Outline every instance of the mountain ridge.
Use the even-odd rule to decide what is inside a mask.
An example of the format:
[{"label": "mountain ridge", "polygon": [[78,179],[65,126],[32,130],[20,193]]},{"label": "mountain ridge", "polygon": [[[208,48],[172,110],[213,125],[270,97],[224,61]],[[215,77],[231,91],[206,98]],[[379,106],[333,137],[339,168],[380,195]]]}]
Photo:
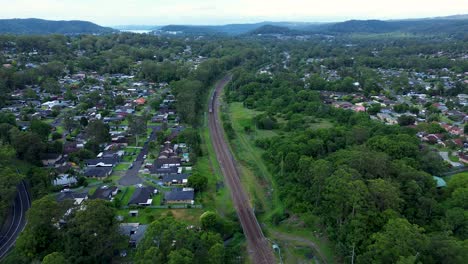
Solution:
[{"label": "mountain ridge", "polygon": [[50,34],[98,34],[115,32],[115,30],[107,27],[103,27],[89,21],[75,20],[49,20],[34,18],[14,18],[10,19],[0,19],[0,33],[5,34],[18,34],[22,35],[33,34],[45,35]]}]

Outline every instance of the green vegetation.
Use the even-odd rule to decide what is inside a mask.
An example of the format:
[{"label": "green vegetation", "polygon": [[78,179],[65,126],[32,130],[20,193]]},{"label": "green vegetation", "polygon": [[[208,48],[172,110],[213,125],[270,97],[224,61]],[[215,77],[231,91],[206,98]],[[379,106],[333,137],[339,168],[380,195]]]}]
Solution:
[{"label": "green vegetation", "polygon": [[[282,228],[298,217],[304,230],[325,232],[335,245],[334,251],[337,258],[345,260],[349,255],[363,263],[382,263],[395,262],[404,258],[419,258],[424,262],[432,262],[447,257],[458,263],[457,253],[464,247],[461,241],[466,238],[464,233],[444,236],[444,246],[452,248],[444,255],[432,254],[430,248],[436,247],[440,240],[439,232],[458,232],[455,226],[448,227],[434,226],[435,218],[448,224],[453,220],[445,214],[459,210],[455,202],[449,202],[459,190],[454,191],[452,198],[438,195],[431,175],[443,172],[445,167],[441,159],[428,150],[421,150],[414,131],[395,126],[389,126],[370,120],[367,114],[348,111],[322,105],[316,92],[303,89],[281,74],[268,80],[254,75],[240,68],[235,74],[225,97],[232,102],[240,102],[246,107],[256,110],[256,124],[245,117],[247,113],[236,104],[231,104],[231,116],[228,120],[236,134],[232,141],[238,158],[255,170],[257,176],[270,175],[262,170],[258,157],[262,157],[272,175],[272,180],[283,205],[272,211],[267,220],[276,228]],[[275,130],[276,136],[255,139],[255,129]],[[261,191],[252,187],[254,183],[246,183],[255,201],[261,195]],[[319,252],[330,252],[323,243],[315,243]],[[322,125],[310,126],[318,120],[331,120]],[[427,207],[437,206],[441,211],[428,211]],[[249,179],[249,172],[243,169],[243,176]],[[426,252],[424,256],[417,256],[415,252]],[[422,190],[415,194],[414,187]],[[331,254],[323,254],[328,260]],[[390,245],[396,241],[399,246]],[[252,145],[263,151],[255,150]],[[245,80],[251,81],[245,85]],[[270,228],[272,234],[275,228]]]}]

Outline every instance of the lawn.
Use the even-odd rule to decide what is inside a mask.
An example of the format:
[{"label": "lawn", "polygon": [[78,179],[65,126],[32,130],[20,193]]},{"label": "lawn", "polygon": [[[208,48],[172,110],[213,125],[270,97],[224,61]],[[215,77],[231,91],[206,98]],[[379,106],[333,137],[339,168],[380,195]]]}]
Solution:
[{"label": "lawn", "polygon": [[[204,211],[203,209],[198,209],[194,208],[190,209],[165,209],[143,208],[136,209],[121,209],[117,211],[117,214],[123,216],[124,218],[123,222],[130,222],[144,224],[149,224],[160,217],[172,215],[175,218],[180,221],[190,225],[199,225],[199,218]],[[138,216],[134,217],[130,216],[128,212],[132,210],[138,210]]]},{"label": "lawn", "polygon": [[121,163],[119,164],[116,166],[115,166],[114,170],[117,171],[124,171],[128,170],[128,169],[130,165],[125,163]]},{"label": "lawn", "polygon": [[120,200],[122,206],[126,206],[130,200],[132,195],[135,190],[136,187],[134,186],[128,186],[130,187],[123,188],[122,191],[117,194],[116,199]]},{"label": "lawn", "polygon": [[88,184],[88,186],[95,186],[103,183],[102,180],[100,180],[96,178],[87,178],[86,180]]},{"label": "lawn", "polygon": [[449,157],[450,161],[455,162],[459,162],[459,157],[455,155],[449,155]]}]

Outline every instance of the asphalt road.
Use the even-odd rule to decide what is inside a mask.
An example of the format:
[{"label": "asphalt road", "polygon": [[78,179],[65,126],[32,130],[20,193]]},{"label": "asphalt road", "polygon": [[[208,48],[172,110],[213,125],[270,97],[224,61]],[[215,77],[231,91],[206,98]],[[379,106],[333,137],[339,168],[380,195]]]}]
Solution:
[{"label": "asphalt road", "polygon": [[10,213],[7,218],[0,232],[0,261],[14,245],[18,236],[24,228],[26,224],[26,211],[30,208],[31,204],[30,199],[25,183],[21,182],[17,187],[18,191],[13,205],[10,210]]},{"label": "asphalt road", "polygon": [[277,263],[271,247],[264,236],[253,211],[250,205],[248,197],[243,188],[240,181],[240,174],[226,140],[222,126],[219,121],[219,97],[224,86],[230,81],[231,77],[226,75],[216,86],[216,94],[213,104],[213,112],[209,114],[209,128],[211,137],[217,158],[220,164],[221,170],[229,187],[233,201],[245,235],[247,239],[249,254],[254,263],[261,264],[266,264]]},{"label": "asphalt road", "polygon": [[127,170],[125,175],[119,180],[119,184],[125,186],[129,186],[141,183],[144,181],[138,176],[138,171],[139,171],[144,162],[144,158],[143,157],[148,154],[149,142],[156,140],[156,131],[158,131],[162,128],[158,126],[154,126],[156,127],[150,127],[152,128],[152,132],[149,139],[144,143],[143,147],[137,157],[133,163],[132,162],[133,166],[132,168]]}]

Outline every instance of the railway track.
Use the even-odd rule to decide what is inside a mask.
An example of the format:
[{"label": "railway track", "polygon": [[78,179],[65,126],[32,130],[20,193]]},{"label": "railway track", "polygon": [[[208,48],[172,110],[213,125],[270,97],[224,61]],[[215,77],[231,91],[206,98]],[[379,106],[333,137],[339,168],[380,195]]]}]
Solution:
[{"label": "railway track", "polygon": [[250,205],[248,197],[243,188],[240,181],[240,175],[224,135],[223,128],[219,120],[219,97],[224,86],[231,80],[231,76],[226,76],[216,84],[215,91],[211,99],[209,107],[209,127],[211,139],[213,143],[214,149],[226,182],[229,188],[233,202],[235,208],[248,243],[248,251],[254,263],[261,264],[269,264],[276,263],[276,259],[268,242],[264,235],[253,211]]}]

